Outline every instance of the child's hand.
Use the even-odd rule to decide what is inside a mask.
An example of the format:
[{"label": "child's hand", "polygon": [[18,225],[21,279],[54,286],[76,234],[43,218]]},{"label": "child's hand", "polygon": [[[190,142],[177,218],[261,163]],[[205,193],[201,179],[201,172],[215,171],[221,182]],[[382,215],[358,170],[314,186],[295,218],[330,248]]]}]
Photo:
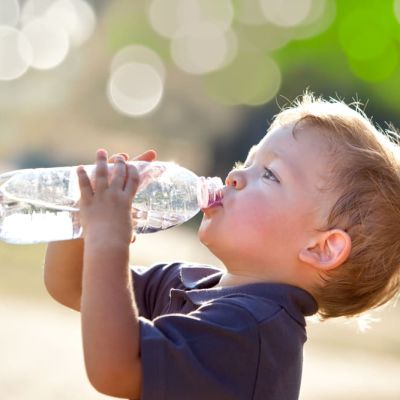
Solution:
[{"label": "child's hand", "polygon": [[127,164],[124,156],[114,156],[114,160],[115,164],[109,181],[109,173],[107,163],[107,151],[98,149],[96,159],[96,169],[94,178],[93,187],[87,174],[82,165],[78,169],[78,177],[81,194],[80,205],[80,222],[83,228],[83,234],[84,238],[90,237],[99,240],[107,240],[107,242],[130,243],[132,236],[132,224],[131,213],[132,201],[139,184],[139,176],[135,167]]}]

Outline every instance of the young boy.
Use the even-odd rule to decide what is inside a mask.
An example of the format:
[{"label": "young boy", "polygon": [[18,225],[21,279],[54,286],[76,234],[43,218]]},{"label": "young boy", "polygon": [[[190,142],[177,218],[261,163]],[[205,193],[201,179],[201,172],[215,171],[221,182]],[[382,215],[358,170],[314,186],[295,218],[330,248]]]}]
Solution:
[{"label": "young boy", "polygon": [[[178,263],[157,265],[149,269],[129,268],[129,247],[132,237],[131,203],[140,181],[137,171],[126,163],[127,155],[115,156],[112,176],[108,177],[106,151],[98,150],[96,175],[92,183],[81,167],[78,173],[81,191],[80,220],[84,229],[83,240],[49,243],[45,264],[45,284],[51,295],[60,302],[81,312],[84,355],[88,377],[95,388],[108,395],[130,399],[287,400],[298,398],[302,366],[302,348],[306,338],[304,317],[319,312],[322,319],[341,316],[353,316],[389,301],[400,290],[400,170],[399,149],[374,127],[362,113],[339,102],[329,102],[306,95],[291,107],[278,114],[265,137],[251,149],[244,165],[238,165],[227,175],[222,202],[204,210],[204,217],[199,230],[199,239],[225,264],[226,272],[207,266]],[[156,157],[150,150],[139,158],[151,161]]]}]

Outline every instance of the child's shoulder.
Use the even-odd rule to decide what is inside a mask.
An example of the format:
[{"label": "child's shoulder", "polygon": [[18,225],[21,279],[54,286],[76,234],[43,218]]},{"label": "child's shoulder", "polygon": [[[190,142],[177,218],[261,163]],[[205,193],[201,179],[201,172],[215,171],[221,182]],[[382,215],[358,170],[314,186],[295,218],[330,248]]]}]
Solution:
[{"label": "child's shoulder", "polygon": [[229,303],[234,306],[247,311],[259,323],[267,323],[283,319],[292,320],[305,327],[305,320],[304,316],[314,314],[317,310],[317,305],[313,297],[303,290],[290,285],[270,283],[258,283],[228,288],[222,291],[221,295],[216,301],[220,303]]},{"label": "child's shoulder", "polygon": [[156,264],[150,267],[132,267],[132,271],[135,284],[137,290],[141,290],[149,288],[153,288],[156,293],[164,292],[168,298],[170,289],[189,290],[210,287],[215,285],[219,280],[222,274],[220,269],[209,265],[189,263],[180,261],[171,263],[162,263]]}]

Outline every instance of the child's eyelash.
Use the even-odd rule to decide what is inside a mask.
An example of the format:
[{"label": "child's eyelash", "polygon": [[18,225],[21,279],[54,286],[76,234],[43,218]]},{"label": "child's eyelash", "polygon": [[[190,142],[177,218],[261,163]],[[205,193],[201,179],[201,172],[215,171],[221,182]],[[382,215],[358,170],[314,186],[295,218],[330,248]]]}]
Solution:
[{"label": "child's eyelash", "polygon": [[264,176],[267,177],[272,180],[278,183],[280,183],[280,181],[276,176],[272,170],[266,167],[265,166],[264,171],[265,171]]},{"label": "child's eyelash", "polygon": [[[270,179],[279,183],[280,183],[280,181],[276,176],[272,170],[267,167],[264,167],[264,176],[268,176]],[[246,164],[240,161],[236,161],[233,167],[234,170],[238,170],[246,168],[247,166]]]}]

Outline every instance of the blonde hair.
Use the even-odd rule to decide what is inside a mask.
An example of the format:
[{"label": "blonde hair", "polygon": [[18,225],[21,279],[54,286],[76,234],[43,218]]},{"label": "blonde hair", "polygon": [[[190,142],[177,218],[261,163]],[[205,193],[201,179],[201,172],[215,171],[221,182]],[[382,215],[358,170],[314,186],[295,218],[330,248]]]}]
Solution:
[{"label": "blonde hair", "polygon": [[355,316],[367,310],[385,304],[399,292],[400,286],[400,149],[398,145],[398,136],[394,130],[383,131],[375,127],[356,102],[355,109],[338,100],[324,100],[307,93],[294,101],[293,105],[279,113],[275,118],[270,129],[287,124],[294,124],[293,135],[297,126],[313,126],[327,138],[330,145],[329,159],[332,164],[332,173],[326,188],[337,195],[337,199],[330,211],[324,230],[339,228],[344,230],[351,236],[352,248],[349,258],[341,265],[323,275],[324,284],[313,292],[319,306],[319,314],[322,319],[343,316]]}]

